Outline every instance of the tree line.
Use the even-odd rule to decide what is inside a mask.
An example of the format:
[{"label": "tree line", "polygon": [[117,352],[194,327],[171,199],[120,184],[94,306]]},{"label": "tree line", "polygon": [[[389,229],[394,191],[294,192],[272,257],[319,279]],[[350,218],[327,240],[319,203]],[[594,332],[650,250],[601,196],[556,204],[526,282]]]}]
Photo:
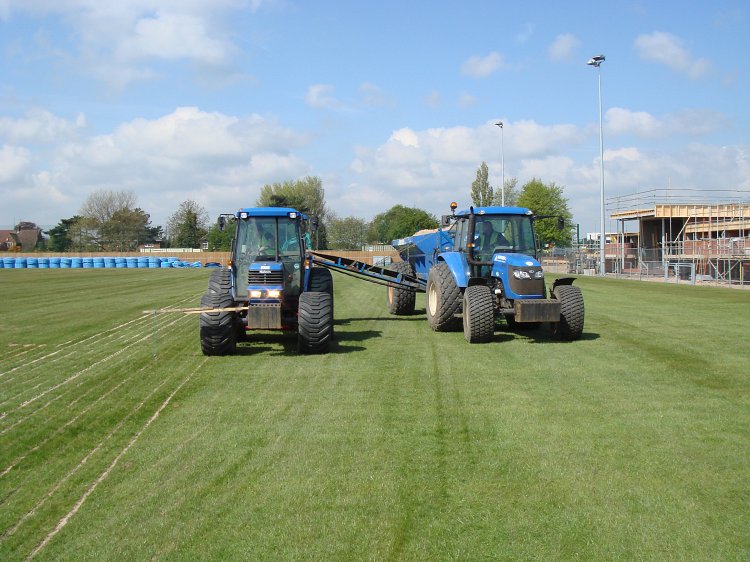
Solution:
[{"label": "tree line", "polygon": [[[47,249],[55,252],[78,251],[136,251],[141,245],[156,244],[168,248],[199,248],[204,242],[209,250],[224,251],[229,250],[234,228],[230,221],[228,229],[221,231],[202,206],[190,199],[183,201],[167,220],[165,227],[151,225],[150,215],[138,206],[135,194],[127,191],[99,190],[90,194],[75,216],[61,220],[58,225],[48,231]],[[390,244],[391,240],[408,236],[419,230],[437,228],[440,223],[435,216],[422,209],[397,204],[368,221],[354,216],[341,217],[331,210],[327,204],[321,179],[312,175],[298,180],[263,185],[255,206],[291,207],[315,217],[317,222],[313,243],[315,248],[357,250],[368,244]],[[505,205],[527,207],[538,215],[562,216],[567,228],[559,231],[556,219],[537,220],[537,233],[544,244],[570,245],[572,234],[571,214],[562,187],[552,183],[546,184],[536,177],[519,188],[517,178],[506,179],[502,192],[489,184],[487,164],[482,162],[469,192],[474,206],[499,206],[504,199]]]}]

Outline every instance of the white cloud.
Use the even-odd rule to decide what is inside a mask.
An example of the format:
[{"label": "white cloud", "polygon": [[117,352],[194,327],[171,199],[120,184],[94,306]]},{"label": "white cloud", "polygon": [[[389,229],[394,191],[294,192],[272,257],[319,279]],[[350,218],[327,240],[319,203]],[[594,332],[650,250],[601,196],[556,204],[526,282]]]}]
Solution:
[{"label": "white cloud", "polygon": [[693,136],[698,136],[712,133],[726,124],[727,118],[721,113],[711,110],[688,110],[666,115],[660,119],[646,112],[629,110],[624,108],[611,108],[605,114],[605,127],[607,135],[635,135],[641,138],[650,139],[660,139],[678,135]]},{"label": "white cloud", "polygon": [[[15,13],[28,13],[35,17],[58,16],[69,28],[73,44],[67,56],[73,58],[83,73],[90,74],[116,88],[121,88],[136,80],[146,80],[157,76],[157,72],[148,64],[163,60],[183,60],[200,65],[227,67],[236,49],[230,38],[224,19],[228,13],[243,9],[256,10],[263,3],[259,0],[120,0],[113,2],[94,0],[6,0],[0,8],[0,16],[10,21]],[[59,52],[66,47],[57,44],[54,49]]]},{"label": "white cloud", "polygon": [[551,60],[556,61],[571,61],[577,56],[581,43],[579,39],[572,34],[559,34],[548,48],[548,53]]},{"label": "white cloud", "polygon": [[361,84],[358,90],[363,102],[366,106],[379,107],[387,106],[392,107],[396,105],[396,103],[392,96],[391,96],[378,86],[370,82],[366,82]]},{"label": "white cloud", "polygon": [[334,86],[327,84],[315,84],[310,86],[309,86],[305,96],[305,100],[308,105],[317,109],[325,109],[340,110],[345,108],[345,104],[331,94],[335,91]]},{"label": "white cloud", "polygon": [[31,160],[31,154],[27,148],[4,145],[0,150],[0,184],[8,183],[20,179],[25,170],[29,167]]},{"label": "white cloud", "polygon": [[471,94],[467,92],[461,92],[458,99],[458,106],[464,108],[473,106],[477,103],[476,97]]},{"label": "white cloud", "polygon": [[476,78],[484,78],[494,73],[503,66],[503,58],[498,52],[492,52],[486,56],[473,55],[461,65],[461,72],[466,75]]},{"label": "white cloud", "polygon": [[37,109],[28,110],[23,117],[16,118],[10,117],[0,117],[0,137],[13,144],[47,144],[67,139],[76,135],[87,125],[85,115],[79,114],[73,122],[54,115],[45,109]]},{"label": "white cloud", "polygon": [[684,46],[680,38],[670,33],[655,31],[655,32],[638,36],[635,40],[634,45],[640,56],[644,59],[662,64],[678,72],[685,74],[692,79],[697,79],[707,74],[711,66],[707,58],[694,58]]}]

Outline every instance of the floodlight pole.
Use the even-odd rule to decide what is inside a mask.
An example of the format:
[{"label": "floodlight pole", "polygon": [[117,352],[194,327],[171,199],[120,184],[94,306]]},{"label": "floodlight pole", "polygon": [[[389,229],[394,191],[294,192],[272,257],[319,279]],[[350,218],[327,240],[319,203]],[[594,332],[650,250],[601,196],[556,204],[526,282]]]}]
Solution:
[{"label": "floodlight pole", "polygon": [[600,69],[601,63],[605,61],[605,56],[600,54],[593,57],[587,62],[588,65],[593,66],[597,69],[598,89],[599,130],[600,158],[600,222],[601,226],[600,241],[600,276],[606,276],[605,240],[606,236],[605,231],[605,211],[604,188],[603,139],[602,102],[601,89],[601,74]]},{"label": "floodlight pole", "polygon": [[502,121],[496,122],[496,126],[500,127],[501,133],[501,206],[505,206],[504,181],[504,126]]}]

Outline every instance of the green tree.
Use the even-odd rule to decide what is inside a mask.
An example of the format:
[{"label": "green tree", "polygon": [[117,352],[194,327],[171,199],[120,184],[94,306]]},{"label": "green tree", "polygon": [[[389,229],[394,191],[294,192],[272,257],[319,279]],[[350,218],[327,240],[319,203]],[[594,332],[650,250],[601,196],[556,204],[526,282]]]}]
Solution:
[{"label": "green tree", "polygon": [[[542,244],[552,244],[565,247],[570,245],[572,236],[571,213],[568,206],[567,200],[564,196],[564,187],[558,186],[553,182],[546,186],[540,179],[534,178],[523,186],[517,202],[518,206],[529,208],[536,215],[549,215],[553,217],[537,220],[535,226],[536,232]],[[563,217],[566,226],[562,230],[558,228],[557,217]]]},{"label": "green tree", "polygon": [[368,224],[365,220],[355,217],[337,218],[332,212],[329,217],[326,229],[328,240],[328,248],[333,249],[358,250],[367,243]]},{"label": "green tree", "polygon": [[233,220],[227,221],[224,231],[220,230],[217,222],[211,225],[208,231],[208,247],[210,251],[229,251],[231,248],[231,244],[236,228],[236,222]]},{"label": "green tree", "polygon": [[63,219],[54,227],[47,232],[49,236],[48,249],[52,252],[67,252],[73,247],[72,232],[72,226],[82,218],[79,214],[67,219]]},{"label": "green tree", "polygon": [[313,234],[313,246],[317,248],[327,248],[326,226],[328,211],[321,179],[315,176],[308,176],[300,180],[264,185],[256,204],[262,207],[289,207],[317,217],[319,227]]},{"label": "green tree", "polygon": [[374,217],[369,229],[368,236],[370,241],[389,244],[392,240],[409,236],[422,229],[430,229],[439,227],[439,223],[435,216],[420,209],[407,207],[400,205],[396,205],[389,210]]},{"label": "green tree", "polygon": [[201,242],[206,236],[208,232],[208,226],[209,220],[207,211],[203,207],[193,200],[188,199],[180,203],[177,210],[170,216],[167,222],[168,238],[172,247],[187,248],[198,248]]},{"label": "green tree", "polygon": [[517,206],[517,202],[519,194],[517,186],[518,182],[517,178],[514,177],[505,179],[504,190],[504,204],[503,201],[503,194],[500,190],[495,190],[493,197],[492,205],[497,206],[505,205],[506,206]]},{"label": "green tree", "polygon": [[476,178],[472,184],[471,192],[471,196],[474,206],[488,206],[492,204],[493,196],[493,189],[489,182],[488,175],[488,167],[484,160],[476,172]]},{"label": "green tree", "polygon": [[125,208],[115,211],[109,220],[100,225],[100,236],[102,248],[108,251],[135,251],[139,245],[147,241],[150,216],[140,208],[130,209]]}]

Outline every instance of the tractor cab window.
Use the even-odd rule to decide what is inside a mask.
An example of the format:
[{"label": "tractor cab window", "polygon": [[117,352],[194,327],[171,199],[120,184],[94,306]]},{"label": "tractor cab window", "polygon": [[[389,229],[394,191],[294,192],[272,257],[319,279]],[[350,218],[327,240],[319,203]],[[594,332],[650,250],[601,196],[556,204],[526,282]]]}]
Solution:
[{"label": "tractor cab window", "polygon": [[474,233],[474,247],[475,257],[483,261],[490,261],[495,252],[508,253],[518,253],[530,255],[534,255],[535,249],[531,217],[527,215],[485,215],[476,217]]},{"label": "tractor cab window", "polygon": [[300,261],[301,245],[296,221],[287,217],[252,217],[238,221],[237,245],[236,249],[238,260],[247,264],[257,261]]}]

